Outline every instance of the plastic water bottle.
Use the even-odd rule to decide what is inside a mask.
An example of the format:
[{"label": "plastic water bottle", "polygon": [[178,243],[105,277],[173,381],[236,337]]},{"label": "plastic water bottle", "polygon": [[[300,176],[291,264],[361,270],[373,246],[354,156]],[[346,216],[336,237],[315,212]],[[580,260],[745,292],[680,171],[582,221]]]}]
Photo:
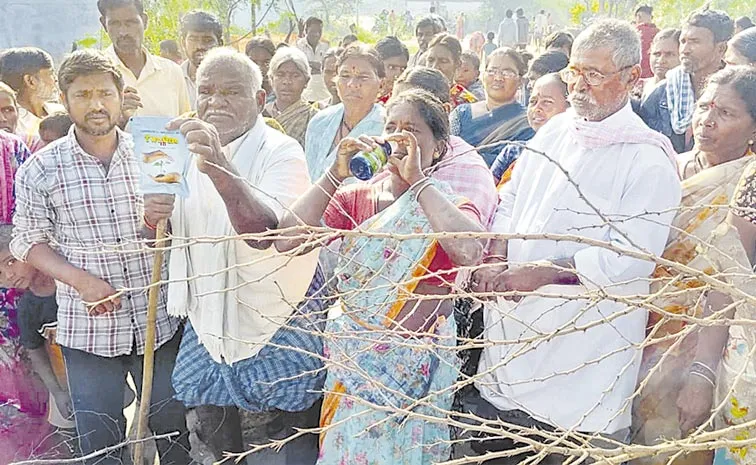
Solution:
[{"label": "plastic water bottle", "polygon": [[349,167],[354,177],[360,180],[365,181],[370,179],[387,164],[388,160],[392,153],[392,148],[389,142],[385,142],[369,152],[361,152],[357,154],[351,159]]}]

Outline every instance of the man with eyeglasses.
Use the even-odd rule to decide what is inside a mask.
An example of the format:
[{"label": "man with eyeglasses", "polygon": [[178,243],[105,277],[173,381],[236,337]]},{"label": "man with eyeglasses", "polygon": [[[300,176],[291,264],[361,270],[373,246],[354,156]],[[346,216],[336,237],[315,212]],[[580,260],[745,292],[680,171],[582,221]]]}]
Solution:
[{"label": "man with eyeglasses", "polygon": [[724,66],[724,55],[727,49],[727,43],[733,34],[734,22],[725,12],[704,8],[691,13],[684,22],[680,39],[680,66],[668,71],[665,79],[642,102],[639,113],[648,126],[668,137],[679,154],[693,149],[692,119],[696,101],[701,93],[709,77]]},{"label": "man with eyeglasses", "polygon": [[[571,109],[554,117],[540,129],[519,158],[511,180],[503,186],[492,232],[521,235],[567,235],[564,239],[495,240],[488,248],[488,266],[473,273],[475,291],[509,293],[484,307],[486,348],[482,352],[474,391],[462,398],[463,412],[532,429],[525,433],[509,427],[496,436],[485,432],[485,441],[473,441],[472,448],[480,454],[523,447],[523,442],[505,433],[523,434],[545,446],[556,436],[570,430],[566,441],[573,441],[575,432],[585,433],[593,445],[612,448],[629,440],[631,396],[635,389],[647,316],[646,311],[603,296],[642,296],[649,293],[648,280],[655,264],[618,253],[611,248],[648,252],[657,256],[662,254],[681,191],[672,158],[674,151],[665,137],[648,128],[632,110],[628,95],[640,76],[641,41],[630,22],[603,20],[590,25],[576,40],[569,67],[560,74],[569,87]],[[564,442],[561,456],[545,453],[541,463],[562,464],[566,455],[583,453]],[[483,462],[489,464],[519,464],[526,454]]]},{"label": "man with eyeglasses", "polygon": [[180,27],[181,43],[187,59],[181,66],[185,79],[192,111],[196,109],[196,75],[197,69],[209,50],[215,47],[223,45],[223,28],[217,17],[204,11],[195,10],[188,13],[182,18]]}]

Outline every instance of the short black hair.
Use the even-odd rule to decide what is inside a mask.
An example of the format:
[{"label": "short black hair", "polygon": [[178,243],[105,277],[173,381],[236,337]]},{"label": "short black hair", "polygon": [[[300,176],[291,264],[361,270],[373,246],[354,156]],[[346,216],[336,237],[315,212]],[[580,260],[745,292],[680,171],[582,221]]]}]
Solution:
[{"label": "short black hair", "polygon": [[323,26],[323,22],[324,21],[319,18],[314,16],[311,16],[306,19],[305,23],[305,29],[307,29],[312,26],[314,25],[318,25]]},{"label": "short black hair", "polygon": [[468,51],[463,52],[461,56],[461,61],[465,61],[470,63],[474,69],[479,70],[481,63],[478,54],[470,50],[466,50]]},{"label": "short black hair", "polygon": [[120,71],[109,57],[103,53],[99,51],[91,49],[84,49],[72,53],[63,60],[58,71],[58,81],[61,92],[65,95],[76,78],[96,74],[108,74],[112,77],[119,92],[122,92],[124,85],[123,77]]},{"label": "short black hair", "polygon": [[516,13],[519,17],[520,16],[524,15],[524,9],[520,7],[516,9]]},{"label": "short black hair", "polygon": [[511,18],[514,14],[513,10],[509,9],[507,10],[506,11],[505,15],[507,18]]},{"label": "short black hair", "polygon": [[222,43],[223,27],[218,18],[214,15],[208,12],[200,10],[192,10],[181,18],[180,29],[180,33],[181,37],[185,37],[190,32],[210,32],[215,36],[219,43]]},{"label": "short black hair", "polygon": [[752,20],[747,16],[741,16],[735,20],[735,26],[736,26],[742,30],[744,30],[755,27],[754,26],[754,24]]},{"label": "short black hair", "polygon": [[495,33],[493,31],[489,31],[487,34],[487,40],[494,40],[495,36]]},{"label": "short black hair", "polygon": [[567,48],[571,52],[574,41],[574,37],[571,33],[564,31],[557,31],[552,33],[546,38],[545,43],[545,49],[554,48]]},{"label": "short black hair", "polygon": [[428,27],[432,27],[435,35],[446,30],[446,26],[443,20],[439,15],[431,14],[420,19],[416,25],[415,30],[416,35],[418,29]]},{"label": "short black hair", "polygon": [[383,38],[376,43],[375,48],[379,56],[384,60],[395,57],[403,57],[407,60],[409,60],[409,51],[405,44],[395,36],[388,36]]},{"label": "short black hair", "polygon": [[139,14],[142,15],[145,13],[144,6],[142,0],[98,0],[97,5],[99,12],[102,17],[106,17],[107,11],[116,8],[127,6],[134,6]]},{"label": "short black hair", "polygon": [[68,132],[73,123],[68,113],[63,112],[59,112],[46,116],[48,117],[43,118],[39,125],[39,132],[46,131],[52,132],[60,138],[65,136]]},{"label": "short black hair", "polygon": [[737,52],[748,60],[752,64],[756,64],[756,28],[749,28],[735,35],[729,43]]},{"label": "short black hair", "polygon": [[428,50],[436,46],[444,46],[450,51],[454,58],[457,63],[459,63],[461,59],[462,51],[462,47],[459,41],[456,37],[446,33],[442,33],[435,36],[428,45]]},{"label": "short black hair", "polygon": [[14,90],[17,94],[21,94],[24,88],[24,76],[29,75],[35,75],[43,69],[53,69],[53,61],[51,57],[48,53],[41,49],[33,47],[9,48],[0,55],[0,81],[4,82]]},{"label": "short black hair", "polygon": [[435,69],[421,66],[406,69],[397,79],[394,85],[395,87],[404,84],[417,88],[423,89],[431,93],[444,103],[450,103],[450,84],[447,78],[439,71]]},{"label": "short black hair", "polygon": [[359,41],[359,38],[354,34],[349,34],[345,35],[342,39],[340,44],[344,47],[348,46],[352,43]]},{"label": "short black hair", "polygon": [[390,113],[393,107],[400,104],[405,103],[413,105],[431,130],[436,141],[448,141],[450,134],[450,127],[448,114],[442,102],[434,94],[422,89],[411,89],[394,96],[389,101],[386,107],[387,113]]},{"label": "short black hair", "polygon": [[249,55],[254,48],[260,48],[266,50],[272,57],[276,51],[276,47],[272,40],[264,36],[253,36],[250,40],[245,47],[245,54]]},{"label": "short black hair", "polygon": [[170,54],[179,55],[179,49],[178,45],[176,41],[172,39],[165,39],[159,43],[159,48],[161,52],[169,53]]},{"label": "short black hair", "polygon": [[534,59],[530,65],[530,72],[542,76],[547,74],[556,73],[567,67],[569,60],[565,54],[557,50],[551,50],[544,53]]},{"label": "short black hair", "polygon": [[732,37],[734,32],[734,21],[724,12],[703,7],[705,8],[693,11],[685,20],[684,25],[695,27],[700,27],[708,29],[712,34],[714,39],[714,43],[720,43],[729,41]]},{"label": "short black hair", "polygon": [[679,43],[680,36],[681,34],[681,30],[676,28],[667,28],[657,33],[653,40],[653,44],[663,40],[672,40],[675,42]]},{"label": "short black hair", "polygon": [[501,55],[507,57],[513,61],[517,70],[519,76],[521,77],[525,75],[527,71],[527,64],[522,54],[516,50],[512,48],[508,47],[500,47],[492,52],[489,56],[488,61],[489,65],[493,57]]},{"label": "short black hair", "polygon": [[639,5],[635,10],[634,14],[637,15],[642,13],[643,14],[653,15],[653,9],[651,6],[647,5]]}]

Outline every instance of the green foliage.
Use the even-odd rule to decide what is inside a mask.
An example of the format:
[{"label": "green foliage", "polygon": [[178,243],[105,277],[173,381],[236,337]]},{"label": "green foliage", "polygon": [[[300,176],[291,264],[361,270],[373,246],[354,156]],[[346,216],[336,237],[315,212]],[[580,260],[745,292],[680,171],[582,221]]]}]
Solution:
[{"label": "green foliage", "polygon": [[653,3],[655,20],[659,27],[678,27],[688,14],[696,9],[701,8],[705,3],[710,3],[711,8],[727,12],[733,19],[744,15],[752,17],[756,16],[756,3],[751,0],[713,0],[709,2],[702,0],[660,0]]},{"label": "green foliage", "polygon": [[173,39],[179,41],[179,32],[181,18],[185,13],[194,9],[209,9],[209,4],[203,0],[151,0],[145,4],[149,20],[148,26],[145,35],[145,45],[152,53],[159,53],[159,44],[162,40],[169,39]]}]

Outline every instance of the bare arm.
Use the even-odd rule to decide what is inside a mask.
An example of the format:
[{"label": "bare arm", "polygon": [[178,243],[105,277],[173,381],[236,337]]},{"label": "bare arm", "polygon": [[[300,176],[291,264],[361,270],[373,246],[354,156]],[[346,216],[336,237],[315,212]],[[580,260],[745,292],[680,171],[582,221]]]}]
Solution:
[{"label": "bare arm", "polygon": [[[76,289],[83,302],[97,302],[112,296],[117,292],[108,283],[84,270],[74,266],[45,243],[38,243],[31,248],[26,258],[27,262],[45,274]],[[120,306],[120,298],[115,298],[90,309],[90,314],[95,315],[111,312]]]},{"label": "bare arm", "polygon": [[[225,168],[228,173],[212,166],[208,169],[207,174],[213,182],[225,205],[233,228],[239,234],[252,234],[261,233],[278,228],[278,220],[273,210],[258,198],[247,183],[239,177],[234,167],[229,163]],[[271,246],[271,241],[249,240],[245,242],[251,247],[258,249],[265,249]]]},{"label": "bare arm", "polygon": [[[167,129],[180,129],[186,138],[188,149],[198,157],[197,162],[198,169],[210,178],[225,204],[231,224],[237,234],[259,234],[278,227],[278,221],[275,214],[252,190],[245,180],[240,177],[238,172],[223,152],[219,136],[215,127],[198,119],[179,118],[170,122]],[[258,249],[267,249],[272,242],[268,241],[247,240],[247,244],[251,247]]]},{"label": "bare arm", "polygon": [[[334,175],[335,170],[331,167],[330,172],[335,183],[330,180],[327,174],[322,176],[300,197],[295,201],[284,215],[279,225],[279,229],[286,229],[298,226],[320,226],[323,215],[341,180]],[[280,239],[275,242],[276,249],[280,252],[287,252],[301,246],[308,240],[304,237],[293,237],[289,239]],[[303,236],[304,230],[294,230],[282,235],[286,236]]]},{"label": "bare arm", "polygon": [[[729,326],[725,325],[703,326],[698,331],[698,339],[694,363],[677,400],[679,412],[680,429],[683,436],[687,436],[691,430],[703,424],[710,415],[713,401],[717,370],[722,357],[724,348],[729,336]],[[710,291],[706,298],[704,316],[708,317],[724,309],[733,302],[731,298],[725,294],[715,291]],[[727,311],[723,318],[730,319],[734,316],[734,309]],[[694,369],[699,372],[692,375]]]},{"label": "bare arm", "polygon": [[755,260],[756,248],[756,226],[751,221],[731,212],[728,215],[727,221],[738,230],[741,242],[746,252],[746,255],[751,265],[753,266]]},{"label": "bare arm", "polygon": [[[428,218],[434,232],[463,233],[480,233],[485,232],[484,228],[469,215],[462,211],[433,186],[431,185],[421,191],[418,200]],[[454,263],[460,266],[470,266],[478,264],[482,257],[485,244],[485,240],[473,237],[441,239],[438,242]]]}]

